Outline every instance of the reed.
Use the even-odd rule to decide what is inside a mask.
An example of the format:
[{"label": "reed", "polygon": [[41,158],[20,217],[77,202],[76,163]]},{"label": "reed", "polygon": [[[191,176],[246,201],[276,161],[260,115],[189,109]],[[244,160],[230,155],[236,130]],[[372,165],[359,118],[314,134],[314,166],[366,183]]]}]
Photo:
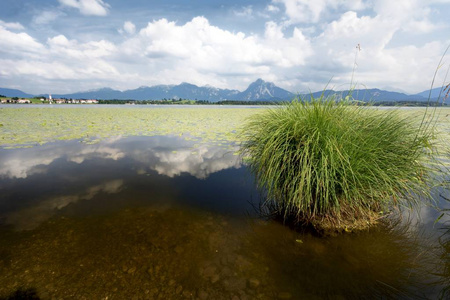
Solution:
[{"label": "reed", "polygon": [[244,127],[242,152],[248,163],[250,169],[255,175],[258,187],[266,192],[265,206],[268,207],[290,225],[311,225],[317,230],[337,231],[364,228],[374,223],[392,206],[402,204],[413,206],[427,194],[429,163],[433,156],[432,151],[433,131],[431,126],[424,130],[424,122],[395,110],[382,110],[360,105],[333,97],[322,97],[305,101],[297,99],[283,106],[274,108],[252,117]]}]

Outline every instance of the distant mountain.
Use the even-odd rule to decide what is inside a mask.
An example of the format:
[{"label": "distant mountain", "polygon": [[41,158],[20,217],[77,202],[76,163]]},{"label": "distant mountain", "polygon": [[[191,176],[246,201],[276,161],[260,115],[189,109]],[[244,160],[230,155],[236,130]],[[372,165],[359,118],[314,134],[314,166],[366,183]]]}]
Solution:
[{"label": "distant mountain", "polygon": [[100,89],[69,94],[51,94],[54,99],[58,98],[87,99],[122,99],[120,98],[115,98],[123,92],[109,88],[102,88]]},{"label": "distant mountain", "polygon": [[93,99],[98,99],[109,100],[113,99],[124,100],[150,100],[173,99],[193,99],[215,101],[230,99],[235,99],[239,91],[226,89],[220,89],[208,86],[202,87],[187,83],[183,83],[179,85],[158,85],[150,87],[146,86],[143,86],[136,89],[121,91],[105,88],[97,90],[60,95],[53,95],[54,98]]},{"label": "distant mountain", "polygon": [[247,100],[245,101],[254,100],[270,100],[274,101],[281,100],[290,100],[294,98],[295,94],[281,88],[277,87],[274,83],[266,82],[261,79],[259,79],[254,82],[250,84],[248,88],[243,92],[236,95],[236,100]]},{"label": "distant mountain", "polygon": [[370,102],[379,102],[384,101],[388,102],[403,101],[426,101],[427,99],[420,95],[408,95],[403,93],[387,91],[378,89],[357,89],[353,90],[347,90],[341,91],[327,90],[316,92],[310,94],[300,95],[305,99],[310,99],[311,95],[315,98],[319,98],[322,94],[326,97],[334,95],[339,99],[343,99],[350,95],[353,99],[361,101]]},{"label": "distant mountain", "polygon": [[237,90],[221,89],[209,86],[200,87],[189,83],[182,83],[178,85],[169,85],[143,86],[136,89],[121,91],[106,88],[90,91],[67,94],[57,94],[53,95],[54,98],[93,99],[99,99],[108,100],[113,99],[126,100],[130,99],[137,100],[183,99],[192,99],[213,101],[214,102],[224,100],[257,100],[261,101],[268,100],[291,100],[295,95],[274,85],[275,84],[259,79],[253,83],[243,92]]},{"label": "distant mountain", "polygon": [[444,91],[445,87],[440,87],[436,88],[432,88],[434,89],[424,91],[420,93],[419,93],[415,95],[421,96],[427,99],[430,95],[430,91],[431,91],[431,99],[436,99],[439,97],[444,97],[447,92],[447,90]]},{"label": "distant mountain", "polygon": [[214,101],[226,100],[234,97],[240,91],[225,89],[220,89],[208,86],[200,87],[187,83],[182,83],[179,85],[160,85],[149,87],[143,87],[133,90],[124,91],[123,94],[124,99],[148,100],[150,99],[154,100],[163,99],[192,99]]},{"label": "distant mountain", "polygon": [[16,89],[0,88],[0,95],[3,95],[7,97],[13,97],[26,98],[30,98],[34,96],[29,94],[28,94]]},{"label": "distant mountain", "polygon": [[[52,98],[92,99],[113,100],[111,99],[126,100],[150,100],[173,99],[188,99],[207,100],[213,102],[224,100],[263,101],[274,101],[291,100],[297,96],[297,95],[278,87],[273,83],[259,79],[249,85],[245,91],[241,92],[237,90],[223,89],[207,86],[200,87],[189,83],[182,83],[178,85],[167,85],[143,86],[136,89],[122,91],[106,88],[82,92],[67,94],[54,94]],[[427,101],[430,90],[413,95],[377,89],[356,89],[351,91],[351,96],[356,100],[377,102],[386,101]],[[344,98],[350,93],[349,90],[339,91],[327,90],[298,95],[307,101],[311,96],[317,98],[324,94],[325,96],[336,95],[339,99]],[[28,98],[33,96],[19,90],[0,88],[0,94],[10,97],[19,97]],[[435,100],[439,95],[441,88],[436,88],[432,90],[431,99]]]},{"label": "distant mountain", "polygon": [[[403,93],[387,91],[378,89],[357,89],[352,91],[352,97],[357,100],[364,101],[370,101],[374,102],[385,101],[425,101],[424,97],[417,95],[408,95]],[[343,97],[348,96],[348,91],[345,91],[342,93]]]}]

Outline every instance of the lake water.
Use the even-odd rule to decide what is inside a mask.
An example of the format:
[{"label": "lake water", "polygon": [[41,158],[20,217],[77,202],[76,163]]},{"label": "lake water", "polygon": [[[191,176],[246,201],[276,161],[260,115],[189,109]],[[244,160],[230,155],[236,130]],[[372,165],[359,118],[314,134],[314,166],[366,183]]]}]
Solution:
[{"label": "lake water", "polygon": [[322,299],[437,298],[449,282],[449,251],[441,228],[449,220],[444,218],[434,225],[439,213],[431,208],[422,208],[421,217],[404,218],[397,226],[381,226],[364,232],[331,237],[322,237],[296,232],[276,222],[264,219],[256,210],[261,200],[251,175],[235,153],[238,146],[232,143],[225,146],[201,143],[170,136],[109,138],[91,146],[77,140],[49,143],[29,149],[0,149],[0,297],[32,295],[44,299]]}]

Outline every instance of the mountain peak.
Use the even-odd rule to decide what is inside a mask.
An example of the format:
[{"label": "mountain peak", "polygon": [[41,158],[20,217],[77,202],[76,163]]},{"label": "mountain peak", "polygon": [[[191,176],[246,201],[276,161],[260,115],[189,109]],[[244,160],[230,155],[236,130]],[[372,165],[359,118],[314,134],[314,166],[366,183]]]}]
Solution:
[{"label": "mountain peak", "polygon": [[259,77],[256,81],[250,84],[246,91],[242,92],[239,96],[245,100],[289,100],[294,98],[294,94],[287,91],[278,87],[272,82],[267,82],[260,78]]},{"label": "mountain peak", "polygon": [[185,86],[194,87],[198,87],[196,85],[186,82],[182,82],[182,83],[178,85],[180,86]]},{"label": "mountain peak", "polygon": [[112,91],[114,90],[108,87],[103,87],[101,88],[97,88],[85,91],[86,92],[95,92]]}]

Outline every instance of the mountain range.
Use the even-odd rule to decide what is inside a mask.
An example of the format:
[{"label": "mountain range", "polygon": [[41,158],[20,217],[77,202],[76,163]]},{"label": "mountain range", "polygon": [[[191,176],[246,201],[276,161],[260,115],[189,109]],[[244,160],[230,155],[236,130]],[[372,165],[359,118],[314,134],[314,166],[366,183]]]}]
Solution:
[{"label": "mountain range", "polygon": [[[306,100],[312,96],[316,98],[323,94],[326,96],[333,95],[344,98],[349,94],[348,90],[341,91],[327,90],[312,93],[296,94],[278,87],[273,83],[259,79],[250,84],[246,90],[241,92],[237,90],[223,89],[207,86],[200,87],[189,83],[182,83],[178,85],[168,85],[144,86],[134,89],[122,91],[106,88],[82,92],[67,94],[52,94],[53,98],[81,99],[124,100],[150,100],[173,99],[188,99],[205,100],[213,102],[224,100],[265,101],[274,101],[291,100],[298,95]],[[425,91],[413,95],[376,89],[356,89],[351,91],[352,97],[357,100],[378,102],[383,101],[427,101],[431,90]],[[29,98],[35,96],[15,89],[0,88],[0,95],[11,97]],[[434,88],[431,91],[431,98],[436,99],[443,88]]]}]

